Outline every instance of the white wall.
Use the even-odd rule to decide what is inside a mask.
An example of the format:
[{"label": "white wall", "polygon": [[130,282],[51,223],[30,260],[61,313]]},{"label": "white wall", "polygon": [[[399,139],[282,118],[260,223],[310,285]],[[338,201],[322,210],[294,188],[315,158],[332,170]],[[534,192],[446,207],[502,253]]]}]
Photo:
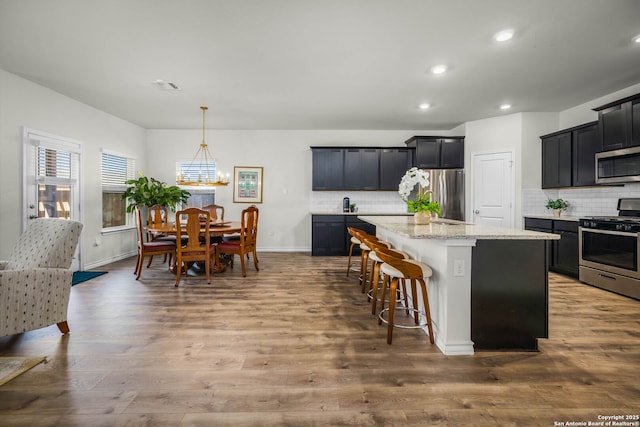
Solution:
[{"label": "white wall", "polygon": [[468,222],[473,222],[473,169],[473,155],[477,154],[506,151],[512,151],[514,156],[516,175],[514,186],[516,190],[516,218],[520,210],[518,201],[520,197],[521,169],[520,155],[522,119],[522,114],[509,115],[474,121],[466,123],[465,154],[465,204],[466,208],[465,217]]},{"label": "white wall", "polygon": [[618,100],[640,93],[640,83],[624,89],[571,108],[560,112],[559,117],[559,126],[557,130],[564,129],[590,122],[598,120],[598,113],[592,109]]},{"label": "white wall", "polygon": [[513,152],[515,173],[515,218],[518,225],[522,210],[522,189],[530,187],[540,188],[541,178],[541,148],[539,136],[557,130],[558,118],[558,113],[519,113],[509,115],[474,121],[466,123],[466,151],[465,155],[466,175],[466,204],[467,208],[466,217],[468,221],[473,221],[472,209],[473,191],[473,155],[485,153],[508,151]]},{"label": "white wall", "polygon": [[[0,69],[0,145],[2,152],[0,159],[0,232],[2,239],[0,243],[0,259],[6,259],[23,228],[23,209],[22,132],[24,127],[82,142],[83,147],[81,180],[82,184],[81,218],[84,225],[81,241],[82,257],[81,261],[86,268],[136,252],[135,233],[130,231],[105,235],[101,235],[101,189],[100,185],[101,147],[136,156],[139,164],[144,168],[145,160],[144,155],[146,133],[144,129]],[[96,238],[100,240],[100,245],[95,247]]]},{"label": "white wall", "polygon": [[559,118],[557,113],[523,113],[522,127],[521,132],[521,157],[522,177],[521,188],[540,188],[542,177],[542,146],[540,136],[557,131]]},{"label": "white wall", "polygon": [[[328,130],[291,130],[233,131],[207,130],[206,140],[220,170],[233,173],[233,166],[264,166],[263,202],[260,207],[260,222],[258,244],[259,250],[311,251],[311,222],[310,209],[312,156],[310,146],[404,146],[404,141],[415,135],[426,134],[450,134],[445,131],[414,131]],[[148,130],[148,175],[170,183],[175,182],[175,161],[180,158],[191,160],[194,155],[202,138],[201,130]],[[225,207],[225,218],[238,219],[245,204],[233,203],[233,183],[226,187],[216,187],[216,201]],[[349,192],[350,197],[355,192]]]},{"label": "white wall", "polygon": [[[536,198],[540,191],[540,135],[594,120],[598,117],[591,108],[640,92],[640,84],[559,113],[522,113],[469,122],[449,131],[436,130],[380,131],[356,130],[314,131],[235,131],[207,130],[207,140],[221,170],[233,173],[233,166],[264,166],[264,203],[260,205],[261,221],[259,244],[261,250],[309,250],[311,245],[310,206],[311,184],[311,146],[401,146],[411,136],[423,134],[452,135],[466,135],[465,143],[467,218],[471,218],[471,153],[509,150],[515,153],[517,218],[522,214],[522,190]],[[22,229],[23,206],[22,197],[22,128],[26,127],[83,142],[83,184],[82,219],[85,225],[81,241],[84,267],[89,268],[135,253],[135,235],[131,231],[101,235],[100,149],[104,148],[136,156],[139,170],[169,183],[175,181],[175,160],[192,158],[201,140],[201,130],[146,130],[4,71],[0,70],[0,198],[0,232],[3,237],[0,247],[0,259],[6,257]],[[217,201],[226,206],[228,218],[238,218],[244,204],[233,204],[233,186],[217,188]],[[570,199],[573,190],[563,190],[562,196]]]},{"label": "white wall", "polygon": [[[523,215],[549,215],[549,211],[544,207],[548,199],[564,198],[569,204],[566,215],[578,217],[583,216],[616,215],[617,199],[625,197],[640,197],[640,184],[630,183],[618,186],[596,187],[567,188],[559,189],[541,189],[541,183],[538,177],[537,184],[533,181],[523,187]],[[541,135],[598,120],[597,112],[592,109],[611,102],[640,93],[640,84],[632,86],[560,112],[558,116],[558,127],[539,133]]]}]

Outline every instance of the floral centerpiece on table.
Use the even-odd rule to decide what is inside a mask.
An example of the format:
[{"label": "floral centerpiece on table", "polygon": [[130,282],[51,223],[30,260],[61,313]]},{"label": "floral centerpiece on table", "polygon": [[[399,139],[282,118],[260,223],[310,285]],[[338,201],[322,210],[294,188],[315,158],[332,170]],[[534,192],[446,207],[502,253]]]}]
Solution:
[{"label": "floral centerpiece on table", "polygon": [[[416,222],[427,221],[423,223],[428,223],[432,214],[436,214],[441,215],[440,204],[436,201],[432,201],[431,196],[432,192],[427,190],[430,184],[429,179],[429,172],[413,167],[407,171],[401,180],[398,191],[401,197],[407,204],[410,211],[420,215],[415,215]],[[417,184],[418,188],[413,199],[409,199],[414,190]]]}]

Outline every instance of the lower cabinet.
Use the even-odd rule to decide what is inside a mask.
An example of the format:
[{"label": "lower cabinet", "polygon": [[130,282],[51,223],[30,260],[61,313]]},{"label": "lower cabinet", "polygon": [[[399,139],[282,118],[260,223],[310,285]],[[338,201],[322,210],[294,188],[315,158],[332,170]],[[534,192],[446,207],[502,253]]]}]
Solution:
[{"label": "lower cabinet", "polygon": [[[352,227],[358,228],[371,234],[375,235],[375,226],[361,220],[352,215],[312,215],[312,256],[343,256],[348,255],[349,248],[351,243],[347,228]],[[359,247],[354,247],[353,254],[360,254]]]},{"label": "lower cabinet", "polygon": [[571,276],[578,277],[579,273],[579,253],[578,230],[578,223],[573,221],[569,221],[553,220],[553,232],[561,236],[561,240],[554,240],[552,244],[553,246],[553,266],[552,271]]},{"label": "lower cabinet", "polygon": [[579,260],[578,223],[574,221],[550,219],[529,218],[525,218],[525,229],[535,231],[558,234],[561,236],[560,240],[555,240],[549,241],[551,246],[548,255],[549,270],[558,273],[577,278],[579,273]]},{"label": "lower cabinet", "polygon": [[343,255],[345,244],[345,219],[343,215],[312,215],[312,256],[330,256]]}]

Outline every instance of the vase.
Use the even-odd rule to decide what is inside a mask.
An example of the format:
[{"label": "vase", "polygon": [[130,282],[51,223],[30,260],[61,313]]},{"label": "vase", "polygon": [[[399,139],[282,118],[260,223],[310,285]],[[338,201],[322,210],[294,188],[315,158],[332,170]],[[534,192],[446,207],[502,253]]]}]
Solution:
[{"label": "vase", "polygon": [[423,225],[430,224],[431,219],[431,215],[430,212],[415,212],[414,215],[414,223],[418,225]]},{"label": "vase", "polygon": [[554,214],[555,219],[556,218],[560,218],[562,211],[561,209],[555,209],[553,210]]}]

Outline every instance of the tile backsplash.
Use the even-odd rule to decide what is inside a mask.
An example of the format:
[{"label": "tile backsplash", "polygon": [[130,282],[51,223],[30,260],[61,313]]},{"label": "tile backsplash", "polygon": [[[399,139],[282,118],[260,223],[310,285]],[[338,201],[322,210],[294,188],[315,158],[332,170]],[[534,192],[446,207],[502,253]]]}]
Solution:
[{"label": "tile backsplash", "polygon": [[[640,183],[630,183],[625,185],[558,189],[522,189],[522,215],[552,215],[551,211],[545,208],[548,199],[562,198],[570,204],[564,215],[573,217],[592,216],[617,215],[617,202],[619,198],[640,198]],[[351,202],[356,204],[359,212],[368,213],[407,213],[407,207],[396,191],[312,191],[310,198],[310,212],[342,212],[342,197],[349,197]]]},{"label": "tile backsplash", "polygon": [[407,213],[407,204],[402,200],[397,192],[391,191],[312,191],[310,198],[310,212],[342,212],[342,202],[344,197],[349,197],[351,203],[356,205],[358,212],[369,213]]},{"label": "tile backsplash", "polygon": [[548,199],[556,199],[561,198],[568,202],[569,206],[564,215],[577,217],[586,216],[609,216],[618,214],[617,207],[618,198],[640,198],[640,183],[630,183],[623,186],[612,186],[556,189],[522,189],[522,209],[523,215],[548,215],[552,213],[545,206]]}]

